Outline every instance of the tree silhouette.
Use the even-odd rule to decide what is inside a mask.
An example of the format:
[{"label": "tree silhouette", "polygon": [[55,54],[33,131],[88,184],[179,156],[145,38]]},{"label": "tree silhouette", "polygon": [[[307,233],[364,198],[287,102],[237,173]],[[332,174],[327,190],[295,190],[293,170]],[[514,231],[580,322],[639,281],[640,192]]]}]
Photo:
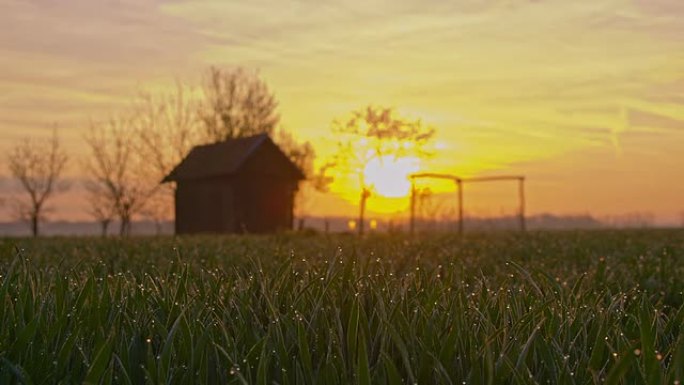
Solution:
[{"label": "tree silhouette", "polygon": [[264,133],[272,135],[281,120],[277,111],[278,102],[264,81],[259,78],[257,73],[248,71],[242,68],[226,69],[211,67],[206,75],[203,89],[204,93],[203,104],[200,110],[200,117],[204,127],[204,134],[207,142],[217,142]]},{"label": "tree silhouette", "polygon": [[[277,101],[266,85],[255,73],[239,68],[227,70],[211,67],[207,73],[201,99],[193,98],[194,90],[177,82],[175,91],[160,95],[144,94],[134,105],[134,113],[131,120],[135,133],[132,137],[138,152],[146,155],[147,160],[139,171],[142,178],[160,180],[170,172],[195,146],[264,133],[269,134],[282,150],[306,175],[307,179],[302,185],[296,199],[295,210],[300,210],[310,191],[323,189],[326,184],[327,178],[314,172],[315,151],[309,142],[298,141],[290,132],[278,127],[279,117],[276,111]],[[140,214],[156,222],[158,229],[162,221],[170,219],[173,211],[174,185],[164,183],[148,200]]]},{"label": "tree silhouette", "polygon": [[44,142],[39,142],[26,138],[21,141],[11,150],[7,156],[10,171],[13,177],[17,180],[28,197],[28,201],[18,200],[18,211],[20,218],[25,219],[29,222],[33,237],[39,235],[39,222],[44,219],[47,200],[52,197],[54,193],[65,190],[68,186],[60,179],[68,160],[66,152],[62,149],[56,129],[53,129],[51,138]]},{"label": "tree silhouette", "polygon": [[[192,97],[193,90],[177,81],[175,90],[158,95],[143,92],[134,105],[131,121],[133,132],[131,136],[137,154],[145,154],[146,162],[142,162],[137,172],[139,178],[159,182],[191,151],[194,146],[205,143],[207,139],[203,136],[201,123],[198,118],[199,100]],[[145,206],[140,212],[142,216],[153,221],[159,234],[161,228],[161,222],[173,219],[173,210],[174,188],[173,184],[161,184],[147,200]]]},{"label": "tree silhouette", "polygon": [[288,132],[281,129],[276,132],[274,140],[282,150],[289,158],[304,174],[307,178],[300,185],[294,203],[294,215],[299,221],[297,229],[302,230],[304,226],[304,217],[307,212],[307,203],[310,203],[311,195],[315,192],[326,192],[330,183],[332,182],[332,178],[327,175],[327,171],[332,165],[326,164],[316,170],[314,166],[314,162],[316,154],[312,145],[308,142],[302,142],[298,141]]},{"label": "tree silhouette", "polygon": [[[91,159],[85,167],[91,179],[86,187],[90,196],[91,214],[104,227],[107,214],[98,207],[109,201],[122,222],[122,235],[129,231],[131,216],[136,215],[151,219],[159,229],[162,222],[172,218],[175,186],[171,184],[157,185],[196,146],[264,133],[269,134],[289,158],[302,169],[307,177],[306,186],[319,189],[327,179],[314,173],[313,168],[314,150],[310,143],[297,141],[290,133],[278,128],[279,118],[276,98],[256,73],[239,68],[223,69],[212,67],[207,72],[200,97],[189,87],[177,82],[175,90],[161,94],[142,93],[134,102],[131,110],[102,126],[93,126],[86,139],[91,150]],[[298,194],[298,202],[304,195]]]},{"label": "tree silhouette", "polygon": [[303,224],[304,206],[313,191],[325,191],[331,179],[325,175],[326,165],[317,171],[314,168],[315,151],[310,143],[297,141],[292,134],[279,127],[280,117],[277,111],[278,103],[275,96],[258,74],[241,68],[223,69],[211,67],[205,77],[202,106],[199,113],[203,129],[201,140],[205,143],[212,143],[264,133],[268,134],[287,156],[303,171],[306,179],[301,185],[295,201],[295,216],[299,217],[301,228]]},{"label": "tree silhouette", "polygon": [[106,188],[103,184],[90,180],[84,182],[85,189],[87,193],[87,198],[89,206],[88,213],[97,221],[100,226],[101,236],[103,237],[107,236],[109,227],[116,215],[116,208],[112,199],[110,199]]},{"label": "tree silhouette", "polygon": [[120,118],[113,118],[101,125],[91,124],[90,130],[85,139],[91,155],[85,165],[85,171],[89,179],[87,183],[90,187],[90,191],[99,194],[98,199],[91,200],[91,204],[105,205],[113,208],[120,222],[120,235],[125,236],[130,234],[132,218],[143,210],[147,201],[158,189],[159,181],[140,177],[139,172],[142,168],[142,164],[147,161],[145,155],[136,151],[134,138],[130,119]]},{"label": "tree silhouette", "polygon": [[231,69],[223,69],[215,67],[211,67],[206,74],[203,89],[203,98],[200,103],[199,116],[202,128],[197,144],[207,144],[260,134],[268,134],[279,146],[283,151],[304,173],[308,177],[314,176],[313,161],[315,157],[315,151],[309,142],[298,142],[291,133],[279,127],[280,117],[277,111],[278,103],[276,97],[269,89],[266,83],[256,73],[239,67]]},{"label": "tree silhouette", "polygon": [[364,221],[367,199],[371,196],[372,188],[367,182],[365,176],[365,169],[370,162],[376,159],[381,161],[385,157],[390,156],[396,159],[409,156],[424,157],[430,154],[426,149],[427,145],[433,138],[435,132],[433,128],[425,127],[420,120],[408,120],[398,116],[392,108],[368,106],[352,112],[346,120],[334,120],[332,129],[334,134],[340,138],[337,144],[337,151],[333,158],[337,168],[342,172],[355,175],[358,179],[360,189],[358,231],[361,236],[364,232]]}]

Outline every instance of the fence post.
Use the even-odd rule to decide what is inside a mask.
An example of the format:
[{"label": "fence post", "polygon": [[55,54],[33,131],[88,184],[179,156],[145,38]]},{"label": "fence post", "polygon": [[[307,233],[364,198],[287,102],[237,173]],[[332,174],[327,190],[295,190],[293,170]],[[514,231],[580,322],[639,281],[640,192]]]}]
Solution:
[{"label": "fence post", "polygon": [[464,230],[464,220],[463,197],[463,182],[459,177],[456,181],[458,192],[458,214],[459,218],[458,227],[459,236],[463,236]]},{"label": "fence post", "polygon": [[519,181],[519,193],[520,205],[519,212],[520,228],[522,232],[526,232],[525,201],[525,190],[524,188],[525,178],[520,176]]}]

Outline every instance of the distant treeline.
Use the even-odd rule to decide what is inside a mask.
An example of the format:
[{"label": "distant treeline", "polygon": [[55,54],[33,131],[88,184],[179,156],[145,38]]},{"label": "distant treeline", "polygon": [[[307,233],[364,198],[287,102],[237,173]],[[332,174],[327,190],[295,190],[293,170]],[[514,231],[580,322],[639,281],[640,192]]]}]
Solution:
[{"label": "distant treeline", "polygon": [[[665,227],[651,220],[645,220],[641,216],[638,221],[632,216],[597,218],[590,215],[575,215],[567,216],[548,214],[534,215],[527,218],[528,230],[560,230],[583,229]],[[98,223],[85,221],[54,221],[44,223],[43,234],[51,236],[96,236],[101,234],[101,229]],[[300,231],[323,233],[327,230],[332,233],[350,232],[349,223],[353,219],[346,217],[322,217],[310,216],[294,225]],[[485,218],[470,217],[466,219],[465,224],[466,231],[493,231],[518,229],[518,219],[516,215],[507,217]],[[174,225],[173,221],[156,222],[152,221],[134,221],[132,225],[132,234],[141,236],[158,235],[171,235],[174,231]],[[370,219],[366,224],[371,231],[382,232],[408,232],[408,220],[375,220]],[[427,221],[417,220],[417,231],[456,232],[458,224],[456,221]],[[31,235],[24,222],[15,222],[0,222],[0,236],[26,236]],[[110,235],[116,235],[116,226],[112,226]]]}]

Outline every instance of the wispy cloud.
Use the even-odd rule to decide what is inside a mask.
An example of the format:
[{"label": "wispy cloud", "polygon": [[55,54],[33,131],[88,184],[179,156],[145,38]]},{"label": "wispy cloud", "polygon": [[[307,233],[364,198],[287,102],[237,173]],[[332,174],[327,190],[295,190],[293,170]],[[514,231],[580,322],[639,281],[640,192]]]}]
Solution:
[{"label": "wispy cloud", "polygon": [[333,148],[320,139],[332,119],[367,103],[389,104],[438,127],[441,140],[460,150],[437,161],[432,167],[474,172],[579,153],[584,149],[601,149],[606,157],[615,158],[616,148],[633,157],[652,151],[623,141],[641,135],[649,138],[649,145],[668,147],[673,141],[684,140],[684,22],[684,2],[677,0],[506,0],[420,1],[416,0],[292,1],[260,0],[241,2],[214,0],[133,1],[45,0],[19,1],[0,0],[0,58],[0,140],[7,140],[23,132],[42,132],[49,122],[58,121],[73,131],[70,137],[76,143],[89,116],[102,116],[124,107],[138,88],[171,84],[174,76],[197,81],[206,65],[240,65],[258,68],[280,98],[284,125],[316,143],[322,155]]}]

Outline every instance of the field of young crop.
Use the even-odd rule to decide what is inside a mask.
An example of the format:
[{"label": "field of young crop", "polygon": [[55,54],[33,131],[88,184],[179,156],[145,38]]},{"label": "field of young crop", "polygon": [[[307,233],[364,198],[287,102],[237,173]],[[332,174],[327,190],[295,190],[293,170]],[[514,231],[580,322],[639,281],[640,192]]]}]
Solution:
[{"label": "field of young crop", "polygon": [[680,384],[684,377],[684,231],[657,230],[473,235],[462,239],[432,235],[414,241],[402,236],[376,236],[361,240],[348,236],[285,235],[269,237],[216,237],[141,239],[30,239],[0,241],[0,384],[585,384]]}]

